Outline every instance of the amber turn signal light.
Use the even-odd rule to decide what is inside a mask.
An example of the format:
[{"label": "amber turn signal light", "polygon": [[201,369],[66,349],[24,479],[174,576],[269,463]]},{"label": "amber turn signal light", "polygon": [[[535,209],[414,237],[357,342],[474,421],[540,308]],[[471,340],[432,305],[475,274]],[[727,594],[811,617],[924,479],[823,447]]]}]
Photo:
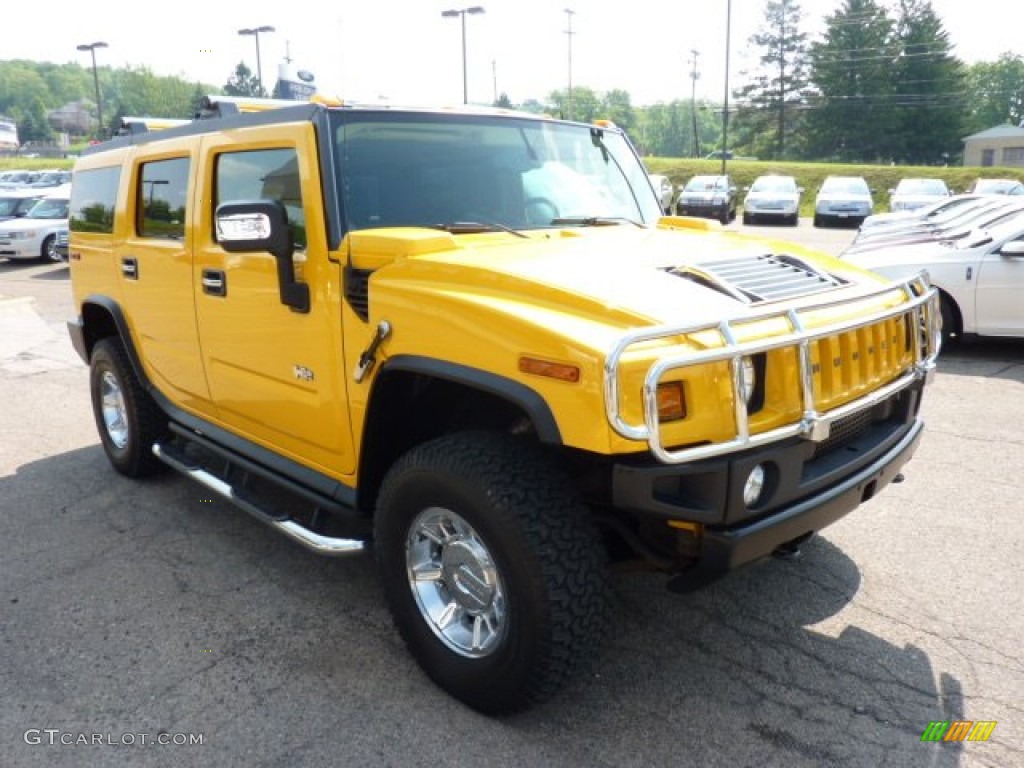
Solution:
[{"label": "amber turn signal light", "polygon": [[686,407],[683,386],[682,382],[669,382],[660,384],[657,389],[657,400],[659,421],[666,422],[681,420],[686,417]]},{"label": "amber turn signal light", "polygon": [[542,360],[530,357],[519,357],[519,370],[522,372],[551,378],[572,383],[580,381],[580,369],[573,365]]}]

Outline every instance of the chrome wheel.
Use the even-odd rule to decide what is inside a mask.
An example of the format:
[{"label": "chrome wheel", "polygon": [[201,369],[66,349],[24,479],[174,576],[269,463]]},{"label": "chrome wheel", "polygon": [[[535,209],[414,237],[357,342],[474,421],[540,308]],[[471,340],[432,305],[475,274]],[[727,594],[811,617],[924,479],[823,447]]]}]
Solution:
[{"label": "chrome wheel", "polygon": [[448,648],[465,657],[478,658],[488,655],[498,647],[506,631],[506,600],[502,580],[490,552],[475,530],[459,515],[447,509],[432,507],[420,512],[409,528],[405,551],[408,581],[420,613],[429,627]]},{"label": "chrome wheel", "polygon": [[111,441],[118,449],[122,449],[127,445],[129,437],[129,428],[125,400],[117,377],[111,371],[104,371],[101,378],[101,408],[105,429]]}]

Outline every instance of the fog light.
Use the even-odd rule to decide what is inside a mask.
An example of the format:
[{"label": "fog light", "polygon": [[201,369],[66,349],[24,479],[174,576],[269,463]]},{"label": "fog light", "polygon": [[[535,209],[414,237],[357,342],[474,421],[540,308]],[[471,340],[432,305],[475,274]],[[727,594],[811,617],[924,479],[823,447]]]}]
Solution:
[{"label": "fog light", "polygon": [[744,503],[748,508],[754,506],[759,500],[765,485],[766,473],[764,465],[758,464],[752,469],[745,482],[743,492],[743,497]]},{"label": "fog light", "polygon": [[750,405],[753,397],[757,382],[756,370],[754,361],[752,357],[746,356],[741,359],[741,368],[743,381],[741,395],[748,406]]}]

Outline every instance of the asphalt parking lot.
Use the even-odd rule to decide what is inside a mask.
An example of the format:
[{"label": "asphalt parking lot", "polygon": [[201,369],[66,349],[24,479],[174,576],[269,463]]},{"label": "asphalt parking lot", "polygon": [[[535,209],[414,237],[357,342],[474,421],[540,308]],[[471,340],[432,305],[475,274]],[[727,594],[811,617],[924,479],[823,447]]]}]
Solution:
[{"label": "asphalt parking lot", "polygon": [[[615,579],[615,629],[587,671],[558,697],[533,711],[503,720],[481,717],[435,689],[405,652],[385,608],[371,559],[321,560],[183,478],[169,474],[140,484],[114,474],[98,444],[89,404],[87,370],[71,349],[63,324],[72,312],[67,267],[0,261],[0,509],[6,527],[0,564],[0,767],[31,766],[773,766],[1024,766],[1024,526],[1024,341],[987,342],[946,350],[924,406],[928,432],[902,483],[890,488],[809,543],[798,560],[768,560],[689,596],[670,595],[656,575],[620,574]],[[922,732],[932,720],[996,721],[986,743],[921,743]],[[813,229],[805,219],[798,228],[748,227],[836,252],[852,239],[852,231]]]}]

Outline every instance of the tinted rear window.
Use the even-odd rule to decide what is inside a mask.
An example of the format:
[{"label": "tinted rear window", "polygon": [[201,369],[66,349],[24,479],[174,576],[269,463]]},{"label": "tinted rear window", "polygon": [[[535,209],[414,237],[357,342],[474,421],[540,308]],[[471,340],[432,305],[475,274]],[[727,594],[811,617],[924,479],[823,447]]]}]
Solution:
[{"label": "tinted rear window", "polygon": [[111,167],[75,172],[70,204],[69,227],[72,231],[107,233],[113,232],[114,212],[121,170],[120,165]]}]

